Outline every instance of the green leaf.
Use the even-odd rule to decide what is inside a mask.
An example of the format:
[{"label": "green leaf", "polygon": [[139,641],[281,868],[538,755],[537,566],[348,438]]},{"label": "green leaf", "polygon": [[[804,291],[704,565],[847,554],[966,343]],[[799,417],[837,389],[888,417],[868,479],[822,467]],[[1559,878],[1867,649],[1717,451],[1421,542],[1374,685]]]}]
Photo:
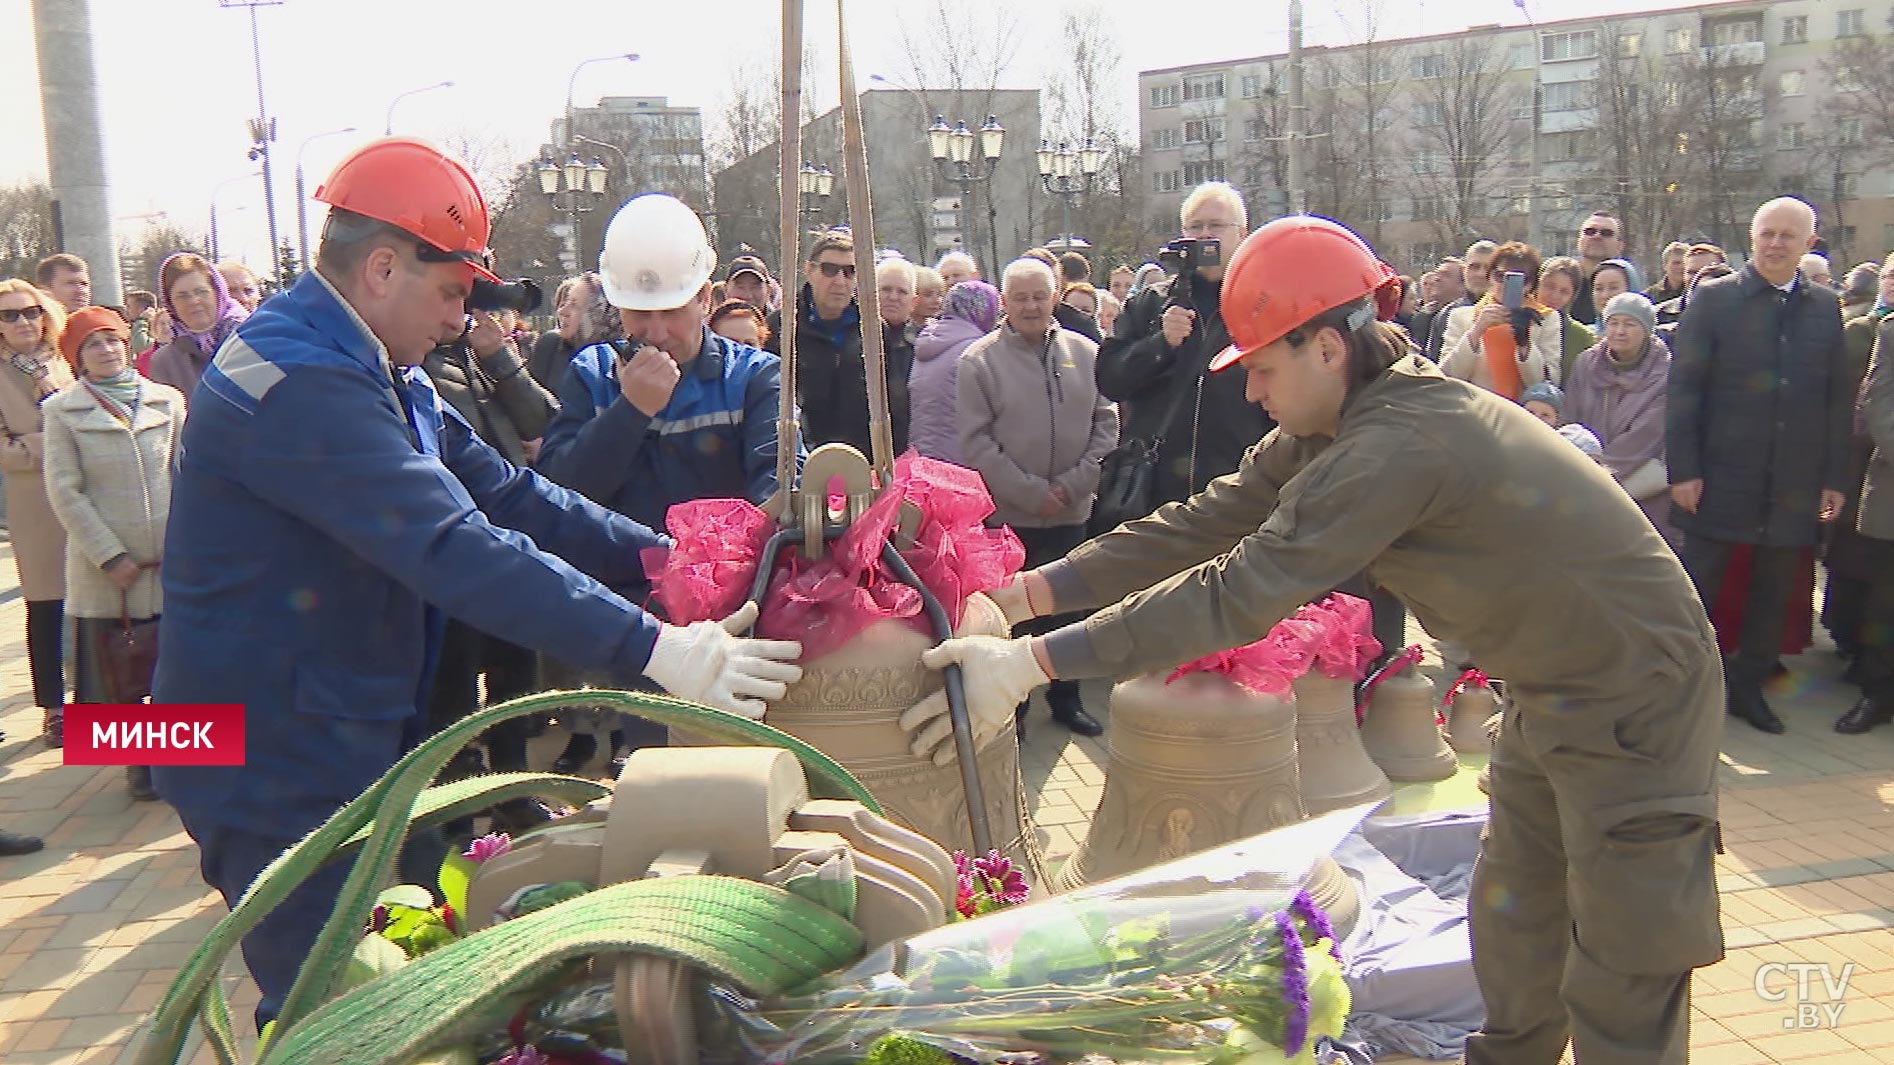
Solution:
[{"label": "green leaf", "polygon": [[410,958],[402,948],[379,934],[371,933],[364,936],[351,956],[335,989],[335,994],[339,995],[396,970],[407,964]]},{"label": "green leaf", "polygon": [[441,866],[438,879],[441,895],[456,915],[465,915],[468,889],[477,866],[462,853],[449,854]]},{"label": "green leaf", "polygon": [[425,888],[418,885],[405,884],[388,888],[377,896],[377,903],[393,908],[398,906],[424,910],[431,908],[435,903],[434,896]]}]

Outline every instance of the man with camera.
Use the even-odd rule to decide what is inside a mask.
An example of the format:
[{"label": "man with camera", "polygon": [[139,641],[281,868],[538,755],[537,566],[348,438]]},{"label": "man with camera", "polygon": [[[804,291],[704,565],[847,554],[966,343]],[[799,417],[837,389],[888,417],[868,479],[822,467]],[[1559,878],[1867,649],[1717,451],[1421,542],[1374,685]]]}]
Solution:
[{"label": "man with camera", "polygon": [[1234,250],[1248,232],[1246,210],[1239,191],[1224,181],[1199,185],[1185,199],[1180,212],[1183,237],[1164,247],[1159,256],[1172,276],[1132,296],[1098,354],[1097,379],[1102,394],[1121,405],[1123,448],[1156,446],[1148,508],[1137,514],[1105,512],[1106,492],[1092,524],[1097,532],[1168,502],[1183,500],[1216,477],[1235,471],[1244,452],[1275,425],[1259,406],[1246,400],[1241,380],[1206,372],[1211,357],[1230,343],[1219,304],[1224,267],[1222,249]]},{"label": "man with camera", "polygon": [[[234,906],[264,867],[374,782],[428,732],[423,706],[446,618],[632,680],[647,676],[674,694],[756,717],[800,675],[798,643],[738,638],[754,617],[753,606],[719,623],[667,626],[609,589],[643,581],[641,551],[666,539],[503,459],[436,392],[418,365],[437,344],[462,334],[473,279],[498,280],[487,267],[488,206],[466,164],[421,140],[386,137],[345,157],[314,196],[331,206],[314,269],[243,322],[206,371],[184,435],[163,571],[165,608],[154,703],[244,705],[245,765],[155,768],[155,783],[200,848],[201,873]],[[275,1016],[349,872],[338,862],[314,874],[244,938],[244,958],[262,993],[258,1024]],[[422,836],[404,857],[408,876],[427,876],[443,855]]]}]

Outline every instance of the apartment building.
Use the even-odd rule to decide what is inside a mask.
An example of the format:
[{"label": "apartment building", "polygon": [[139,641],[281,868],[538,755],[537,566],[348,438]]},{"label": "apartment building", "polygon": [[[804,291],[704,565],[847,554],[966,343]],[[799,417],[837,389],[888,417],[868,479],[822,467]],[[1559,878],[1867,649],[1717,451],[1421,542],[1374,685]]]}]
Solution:
[{"label": "apartment building", "polygon": [[1244,189],[1257,221],[1290,210],[1287,163],[1291,137],[1304,145],[1304,209],[1337,218],[1364,234],[1402,270],[1419,267],[1480,237],[1530,239],[1549,254],[1569,250],[1584,216],[1602,208],[1625,218],[1634,254],[1649,260],[1672,238],[1707,239],[1740,249],[1753,206],[1774,195],[1795,193],[1815,203],[1837,268],[1894,250],[1894,170],[1884,165],[1860,119],[1841,117],[1854,74],[1839,59],[1845,47],[1883,40],[1894,50],[1894,0],[1738,0],[1638,14],[1577,18],[1520,26],[1483,25],[1435,35],[1304,50],[1306,112],[1290,109],[1286,54],[1140,72],[1139,132],[1152,219],[1173,219],[1183,194],[1202,180],[1226,179]]}]

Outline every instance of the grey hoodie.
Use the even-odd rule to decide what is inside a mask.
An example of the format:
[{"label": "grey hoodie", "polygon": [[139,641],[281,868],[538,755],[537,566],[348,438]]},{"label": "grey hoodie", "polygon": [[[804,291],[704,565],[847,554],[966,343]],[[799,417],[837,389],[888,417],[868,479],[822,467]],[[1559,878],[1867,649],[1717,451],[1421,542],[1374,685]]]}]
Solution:
[{"label": "grey hoodie", "polygon": [[[1096,344],[1076,333],[1053,325],[1043,340],[1028,340],[1003,323],[997,330],[973,342],[961,356],[957,382],[960,450],[964,464],[980,472],[995,499],[998,521],[1027,528],[1046,528],[1082,524],[1088,519],[1097,490],[1102,460],[1118,443],[1117,407],[1099,393],[1095,380]],[[1052,486],[1062,488],[1068,501],[1064,509],[1050,514],[1040,513]]]}]

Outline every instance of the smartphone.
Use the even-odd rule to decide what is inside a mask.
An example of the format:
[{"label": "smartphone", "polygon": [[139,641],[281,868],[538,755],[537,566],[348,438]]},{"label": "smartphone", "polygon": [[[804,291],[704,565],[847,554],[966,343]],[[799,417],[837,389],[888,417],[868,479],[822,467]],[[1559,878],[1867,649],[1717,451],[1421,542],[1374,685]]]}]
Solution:
[{"label": "smartphone", "polygon": [[1503,306],[1509,309],[1518,309],[1522,307],[1525,293],[1525,274],[1517,271],[1508,271],[1503,274],[1501,300]]}]

